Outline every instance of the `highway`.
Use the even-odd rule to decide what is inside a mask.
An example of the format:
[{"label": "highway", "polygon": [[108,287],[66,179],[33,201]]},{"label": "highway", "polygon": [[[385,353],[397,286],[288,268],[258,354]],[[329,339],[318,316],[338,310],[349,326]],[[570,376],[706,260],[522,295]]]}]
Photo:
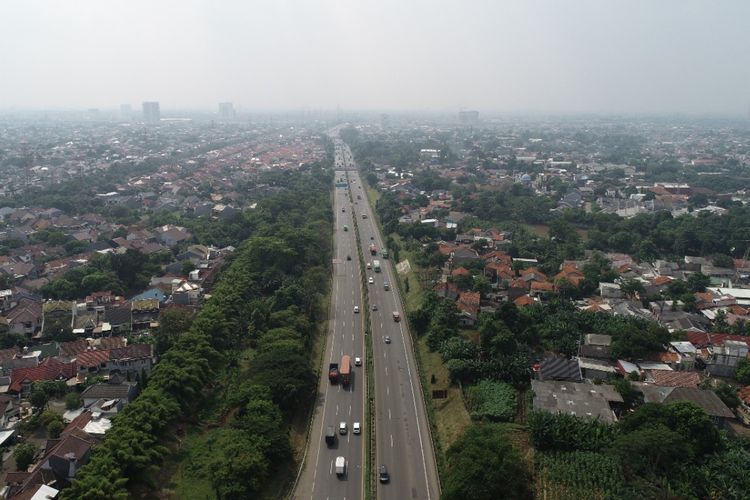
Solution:
[{"label": "highway", "polygon": [[[408,335],[406,321],[395,280],[395,271],[390,260],[382,259],[383,240],[366,197],[359,174],[355,171],[349,173],[352,184],[361,242],[366,260],[371,263],[377,259],[381,266],[381,272],[367,270],[368,279],[372,276],[374,283],[369,285],[369,303],[377,306],[377,311],[371,311],[371,325],[373,344],[375,400],[376,465],[385,464],[390,475],[390,482],[378,484],[377,498],[385,500],[425,499],[438,500],[440,495],[436,463],[412,344]],[[371,242],[377,246],[377,256],[371,255],[369,249]],[[401,321],[397,322],[393,320],[393,311],[400,313]],[[384,289],[385,280],[390,284],[389,290]],[[391,344],[385,343],[385,336],[390,337]]]},{"label": "highway", "polygon": [[[294,499],[360,499],[364,497],[365,431],[366,420],[364,407],[366,386],[364,359],[363,311],[354,314],[354,307],[363,308],[359,256],[357,250],[349,193],[347,187],[336,187],[334,195],[335,218],[333,276],[329,328],[310,437],[302,471],[293,495]],[[344,354],[352,356],[352,365],[356,356],[362,358],[363,366],[352,366],[352,383],[346,388],[339,384],[333,386],[328,380],[328,364],[332,362],[340,363]],[[347,465],[346,475],[340,478],[335,474],[334,463],[337,456],[345,457]],[[328,425],[333,426],[337,433],[337,443],[329,447],[325,441],[325,432]],[[353,422],[359,422],[363,429],[362,434],[356,435],[352,433]],[[338,434],[340,422],[347,422],[348,432],[344,435]],[[345,178],[345,171],[336,171],[336,179]]]},{"label": "highway", "polygon": [[[374,260],[380,261],[381,271],[366,270],[367,276],[374,281],[368,287],[373,348],[373,366],[375,409],[376,469],[381,463],[387,467],[391,479],[386,483],[377,482],[377,498],[384,500],[426,499],[438,500],[440,495],[437,468],[412,345],[408,336],[405,313],[400,302],[391,261],[382,258],[383,238],[379,231],[348,146],[335,138],[336,180],[348,178],[354,205],[350,201],[348,188],[336,186],[334,204],[336,224],[334,233],[335,251],[331,321],[310,439],[304,465],[293,495],[295,499],[313,499],[340,500],[364,498],[364,473],[366,446],[365,393],[363,311],[356,315],[353,311],[355,304],[363,308],[359,257],[352,218],[356,216],[363,256],[371,268]],[[328,362],[339,362],[342,354],[363,357],[363,366],[353,368],[353,382],[349,390],[330,384],[327,377]],[[337,427],[341,420],[347,421],[350,429],[353,421],[361,422],[363,433],[359,436],[352,435],[340,436],[336,447],[328,448],[324,441],[325,427],[331,425]],[[337,455],[347,458],[347,474],[345,478],[337,478],[332,466]],[[377,246],[377,256],[370,255],[370,244]],[[394,321],[393,312],[398,312],[402,321]],[[384,281],[390,284],[389,290],[385,290]]]}]

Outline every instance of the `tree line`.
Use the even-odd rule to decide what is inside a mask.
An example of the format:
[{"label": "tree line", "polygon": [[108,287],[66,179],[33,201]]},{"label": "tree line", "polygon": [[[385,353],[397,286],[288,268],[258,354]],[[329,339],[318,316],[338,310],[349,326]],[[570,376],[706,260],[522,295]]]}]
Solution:
[{"label": "tree line", "polygon": [[[209,300],[187,330],[176,337],[154,369],[142,394],[119,414],[101,444],[93,450],[89,463],[81,468],[71,486],[61,492],[62,498],[126,499],[134,487],[149,481],[169,451],[163,443],[174,438],[174,427],[179,421],[189,420],[219,392],[225,402],[229,423],[211,436],[213,453],[195,454],[188,465],[195,474],[209,478],[217,498],[250,498],[259,495],[274,466],[291,453],[286,428],[289,418],[310,403],[315,381],[308,353],[316,323],[320,318],[319,303],[329,274],[331,221],[330,193],[331,174],[317,170],[314,175],[295,173],[285,175],[283,190],[261,203],[255,213],[255,233],[238,247],[225,266]],[[252,349],[251,361],[238,373],[238,353]]]}]

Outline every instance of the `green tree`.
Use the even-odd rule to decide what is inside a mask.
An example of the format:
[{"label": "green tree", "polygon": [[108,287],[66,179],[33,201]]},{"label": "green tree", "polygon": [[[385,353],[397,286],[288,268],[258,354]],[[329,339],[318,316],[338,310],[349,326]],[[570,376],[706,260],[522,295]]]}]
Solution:
[{"label": "green tree", "polygon": [[722,381],[717,385],[711,388],[724,403],[728,407],[733,410],[734,410],[739,406],[741,402],[736,389],[727,383]]},{"label": "green tree", "polygon": [[47,426],[47,434],[50,439],[54,439],[58,438],[64,429],[64,425],[61,421],[57,420],[52,420]]},{"label": "green tree", "polygon": [[65,404],[67,410],[73,410],[77,409],[81,407],[82,403],[80,396],[77,392],[70,392],[65,397]]},{"label": "green tree", "polygon": [[746,359],[741,359],[737,364],[735,371],[735,377],[741,384],[746,385],[750,385],[750,361]]},{"label": "green tree", "polygon": [[36,447],[33,443],[27,442],[19,445],[14,449],[13,454],[16,464],[17,471],[26,471],[33,461],[36,453]]},{"label": "green tree", "polygon": [[531,478],[518,451],[512,444],[506,431],[496,424],[487,424],[483,425],[472,425],[449,449],[447,453],[448,468],[442,498],[446,500],[462,500],[468,498],[475,500],[493,500],[498,498],[519,499],[533,498],[530,490]]},{"label": "green tree", "polygon": [[29,399],[33,407],[38,408],[42,408],[46,407],[48,400],[48,395],[42,390],[36,389],[32,391]]}]

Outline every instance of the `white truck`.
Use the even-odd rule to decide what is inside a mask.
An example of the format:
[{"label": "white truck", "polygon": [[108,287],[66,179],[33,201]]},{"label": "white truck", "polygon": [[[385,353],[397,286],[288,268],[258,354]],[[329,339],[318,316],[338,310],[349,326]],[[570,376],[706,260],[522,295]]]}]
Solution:
[{"label": "white truck", "polygon": [[380,261],[378,260],[373,260],[372,264],[373,270],[377,273],[379,273],[381,270]]},{"label": "white truck", "polygon": [[337,456],[335,460],[335,471],[337,476],[341,477],[345,475],[346,469],[346,462],[345,457],[341,456]]}]

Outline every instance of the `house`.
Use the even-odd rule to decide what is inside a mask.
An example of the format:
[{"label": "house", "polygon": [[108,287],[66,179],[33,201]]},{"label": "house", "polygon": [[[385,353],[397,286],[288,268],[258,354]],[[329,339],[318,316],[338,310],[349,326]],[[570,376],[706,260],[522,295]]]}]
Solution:
[{"label": "house", "polygon": [[18,418],[19,414],[19,406],[16,401],[16,399],[6,394],[0,394],[0,429],[6,429],[11,421]]},{"label": "house", "polygon": [[459,247],[454,250],[452,256],[453,262],[455,266],[460,266],[481,260],[481,259],[476,251],[470,248],[464,247]]},{"label": "house", "polygon": [[615,283],[600,282],[599,285],[600,295],[602,298],[613,299],[617,299],[622,298],[623,295],[619,284]]},{"label": "house", "polygon": [[133,344],[123,347],[108,349],[90,350],[77,354],[75,362],[80,374],[104,374],[117,372],[138,375],[143,372],[149,374],[156,361],[152,344]]},{"label": "house", "polygon": [[596,385],[589,383],[562,382],[556,381],[542,381],[532,380],[533,404],[533,409],[553,413],[562,413],[590,419],[598,419],[609,424],[616,420],[616,416],[611,405],[615,405],[623,403],[622,397],[612,386],[604,384]]},{"label": "house", "polygon": [[609,380],[607,379],[615,378],[618,372],[614,363],[605,359],[597,359],[580,357],[578,359],[578,363],[583,378],[591,381],[600,380]]},{"label": "house", "polygon": [[127,331],[131,330],[132,322],[131,324],[132,316],[132,305],[130,302],[126,302],[119,306],[105,310],[104,317],[104,321],[109,324],[113,333],[117,333],[123,331]]},{"label": "house", "polygon": [[133,330],[146,329],[158,326],[158,321],[160,304],[158,299],[154,298],[131,301],[131,322]]},{"label": "house", "polygon": [[17,305],[7,312],[5,318],[7,319],[8,333],[13,334],[20,334],[29,337],[33,337],[41,330],[43,322],[43,308],[41,302],[25,298],[21,298]]},{"label": "house", "polygon": [[117,400],[121,402],[123,406],[131,402],[137,395],[139,391],[138,384],[135,382],[122,381],[120,377],[111,377],[108,382],[95,384],[88,387],[81,393],[84,407],[88,407],[100,400]]},{"label": "house", "polygon": [[43,360],[38,366],[26,368],[20,368],[12,370],[11,375],[11,381],[8,392],[12,394],[16,394],[27,393],[30,389],[33,382],[45,380],[68,380],[75,377],[76,368],[74,363],[64,363],[52,357]]},{"label": "house", "polygon": [[75,303],[71,301],[66,301],[58,300],[45,302],[42,307],[43,311],[43,315],[42,330],[45,335],[51,336],[57,333],[61,330],[69,330],[73,329],[74,319]]},{"label": "house", "polygon": [[131,301],[138,301],[150,299],[157,299],[159,303],[164,303],[167,298],[166,294],[159,288],[152,288],[141,293],[131,298]]},{"label": "house", "polygon": [[581,370],[577,361],[560,357],[552,357],[541,360],[539,367],[539,379],[545,381],[564,381],[577,382],[582,380]]},{"label": "house", "polygon": [[734,420],[735,416],[732,412],[713,391],[690,387],[669,387],[651,386],[647,384],[638,384],[637,386],[644,395],[644,402],[658,403],[689,402],[703,409],[710,418],[714,424],[720,427],[726,427],[726,420]]},{"label": "house", "polygon": [[716,376],[729,377],[733,376],[734,372],[739,361],[743,359],[747,359],[748,349],[747,343],[743,341],[731,340],[727,340],[721,345],[712,347],[710,356],[706,363],[706,370],[712,375]]}]

